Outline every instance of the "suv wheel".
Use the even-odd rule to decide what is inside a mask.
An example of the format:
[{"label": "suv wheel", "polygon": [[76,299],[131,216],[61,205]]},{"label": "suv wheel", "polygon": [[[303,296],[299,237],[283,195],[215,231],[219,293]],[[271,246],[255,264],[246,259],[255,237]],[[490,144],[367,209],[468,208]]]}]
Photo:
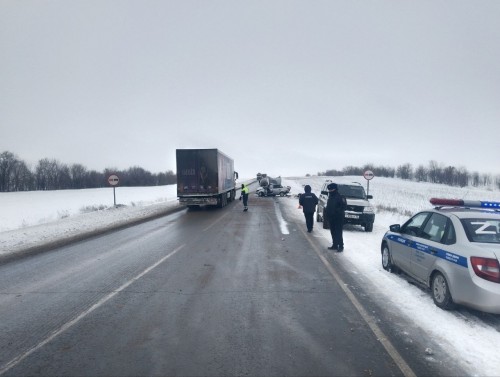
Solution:
[{"label": "suv wheel", "polygon": [[364,227],[366,232],[372,232],[373,228],[373,223],[367,223]]}]

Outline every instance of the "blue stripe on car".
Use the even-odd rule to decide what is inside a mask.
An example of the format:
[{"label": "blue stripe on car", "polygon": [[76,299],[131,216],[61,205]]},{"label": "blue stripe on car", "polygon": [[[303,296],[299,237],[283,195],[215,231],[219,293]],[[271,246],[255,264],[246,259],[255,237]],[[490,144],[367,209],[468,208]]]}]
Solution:
[{"label": "blue stripe on car", "polygon": [[468,262],[466,257],[440,249],[418,242],[413,242],[401,236],[397,235],[390,234],[386,237],[392,241],[407,246],[425,253],[443,259],[447,261],[461,266],[467,268],[468,266]]}]

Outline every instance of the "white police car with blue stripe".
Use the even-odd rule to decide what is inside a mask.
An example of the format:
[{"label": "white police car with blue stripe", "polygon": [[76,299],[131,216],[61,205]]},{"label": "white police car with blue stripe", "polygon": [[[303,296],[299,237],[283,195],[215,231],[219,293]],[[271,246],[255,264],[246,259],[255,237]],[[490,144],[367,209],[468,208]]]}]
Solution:
[{"label": "white police car with blue stripe", "polygon": [[457,304],[490,313],[500,314],[500,202],[467,201],[452,199],[433,199],[431,201],[435,208],[417,213],[403,225],[396,224],[390,226],[390,230],[384,235],[381,246],[382,262],[383,269],[393,272],[403,272],[418,282],[430,288],[434,302],[440,308],[451,309]]}]

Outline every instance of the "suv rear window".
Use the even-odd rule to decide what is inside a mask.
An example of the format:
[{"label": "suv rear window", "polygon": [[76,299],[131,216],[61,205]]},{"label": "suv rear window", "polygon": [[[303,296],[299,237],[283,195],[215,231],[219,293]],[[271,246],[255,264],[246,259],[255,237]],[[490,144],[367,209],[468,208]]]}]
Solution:
[{"label": "suv rear window", "polygon": [[366,199],[366,195],[363,187],[362,186],[350,185],[338,185],[338,190],[340,194],[346,197],[353,198],[362,199]]},{"label": "suv rear window", "polygon": [[496,219],[480,219],[468,218],[466,219],[461,219],[461,222],[465,230],[467,236],[470,242],[489,243],[500,244],[500,220]]}]

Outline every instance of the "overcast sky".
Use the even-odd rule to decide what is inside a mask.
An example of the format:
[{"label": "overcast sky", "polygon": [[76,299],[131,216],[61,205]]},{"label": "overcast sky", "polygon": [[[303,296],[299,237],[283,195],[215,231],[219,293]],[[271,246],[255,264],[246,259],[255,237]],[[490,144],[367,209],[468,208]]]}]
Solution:
[{"label": "overcast sky", "polygon": [[406,163],[428,166],[430,160],[479,172],[500,174],[500,0],[420,0],[236,1],[64,0],[0,0],[0,152],[8,150],[33,166],[42,158],[53,158],[67,164],[80,163],[90,169],[142,167],[153,172],[175,170],[175,148],[218,148],[233,158],[241,176],[250,177],[259,172],[283,176],[311,174],[365,163],[393,167]]}]

